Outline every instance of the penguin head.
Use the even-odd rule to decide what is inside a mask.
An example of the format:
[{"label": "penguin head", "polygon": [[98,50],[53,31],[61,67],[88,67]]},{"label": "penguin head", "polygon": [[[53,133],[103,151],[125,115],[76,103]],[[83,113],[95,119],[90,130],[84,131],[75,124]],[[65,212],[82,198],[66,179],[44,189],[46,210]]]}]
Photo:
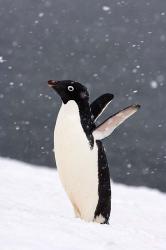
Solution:
[{"label": "penguin head", "polygon": [[58,94],[61,98],[63,103],[66,104],[68,101],[73,100],[77,103],[86,102],[88,102],[89,98],[89,94],[87,88],[83,86],[83,85],[78,82],[69,80],[57,81],[53,80],[49,80],[48,83],[48,85],[54,89]]}]

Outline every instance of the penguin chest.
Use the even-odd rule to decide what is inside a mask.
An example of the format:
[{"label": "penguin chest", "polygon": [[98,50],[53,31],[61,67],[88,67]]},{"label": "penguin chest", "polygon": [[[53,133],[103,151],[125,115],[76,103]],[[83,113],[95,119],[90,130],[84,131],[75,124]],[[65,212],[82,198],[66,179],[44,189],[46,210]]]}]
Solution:
[{"label": "penguin chest", "polygon": [[62,183],[72,203],[78,207],[80,213],[85,213],[85,217],[90,220],[94,214],[98,201],[98,152],[96,142],[93,149],[90,149],[89,142],[83,129],[81,123],[79,111],[77,104],[73,101],[69,101],[66,105],[62,104],[57,120],[54,133],[54,148],[57,167]]}]

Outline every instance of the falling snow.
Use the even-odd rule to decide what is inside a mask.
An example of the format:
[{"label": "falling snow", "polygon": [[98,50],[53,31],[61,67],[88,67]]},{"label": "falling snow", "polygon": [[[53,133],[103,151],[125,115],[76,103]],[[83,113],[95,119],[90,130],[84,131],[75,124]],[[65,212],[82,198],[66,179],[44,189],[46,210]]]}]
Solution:
[{"label": "falling snow", "polygon": [[20,126],[16,126],[15,128],[17,131],[20,130]]},{"label": "falling snow", "polygon": [[[0,99],[1,109],[0,132],[0,154],[5,156],[55,167],[52,157],[53,137],[54,126],[60,105],[60,100],[55,93],[47,87],[47,80],[52,78],[77,80],[84,84],[90,91],[90,103],[103,93],[114,93],[114,99],[102,115],[97,124],[117,111],[135,103],[140,103],[142,108],[136,115],[115,131],[111,138],[104,142],[112,175],[117,180],[129,184],[136,183],[153,187],[166,191],[166,186],[162,171],[166,164],[166,144],[163,134],[166,129],[166,119],[162,109],[165,105],[165,95],[166,79],[165,62],[166,40],[165,26],[166,18],[166,3],[161,1],[129,1],[125,0],[111,1],[86,1],[80,1],[76,5],[76,0],[66,1],[43,0],[39,3],[29,0],[20,5],[17,0],[13,5],[3,2],[1,9],[1,25],[0,84]],[[132,164],[132,172],[127,166],[127,162]],[[41,145],[45,148],[40,150]],[[147,178],[142,178],[143,174]],[[16,124],[11,123],[15,120]]]},{"label": "falling snow", "polygon": [[138,93],[138,90],[133,90],[133,93]]},{"label": "falling snow", "polygon": [[2,57],[4,56],[0,56],[0,63],[4,63],[6,60]]},{"label": "falling snow", "polygon": [[10,82],[9,85],[12,86],[14,85],[14,82]]},{"label": "falling snow", "polygon": [[152,89],[154,89],[158,88],[158,84],[157,81],[154,80],[150,82],[150,85]]},{"label": "falling snow", "polygon": [[38,17],[42,18],[44,15],[44,13],[42,12],[38,14]]},{"label": "falling snow", "polygon": [[110,7],[108,6],[102,6],[102,10],[105,11],[110,11]]}]

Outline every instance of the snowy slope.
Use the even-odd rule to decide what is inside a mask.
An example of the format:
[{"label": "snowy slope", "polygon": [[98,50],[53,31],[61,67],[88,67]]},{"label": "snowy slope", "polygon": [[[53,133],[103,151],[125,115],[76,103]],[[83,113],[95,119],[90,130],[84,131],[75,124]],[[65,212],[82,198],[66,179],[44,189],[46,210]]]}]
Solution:
[{"label": "snowy slope", "polygon": [[154,250],[166,249],[166,195],[146,188],[137,188],[114,184],[112,186],[113,197],[112,202],[113,207],[110,225],[101,225],[93,223],[86,223],[78,219],[74,218],[71,206],[61,186],[56,170],[42,168],[32,167],[26,164],[11,160],[0,159],[0,249],[3,250],[67,250],[79,250],[92,249],[99,250],[103,249],[118,250]]}]

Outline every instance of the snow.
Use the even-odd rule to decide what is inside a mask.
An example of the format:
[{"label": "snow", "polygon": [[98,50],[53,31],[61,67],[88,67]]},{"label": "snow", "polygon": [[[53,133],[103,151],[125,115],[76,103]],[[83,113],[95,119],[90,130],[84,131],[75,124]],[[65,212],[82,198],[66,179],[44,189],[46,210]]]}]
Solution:
[{"label": "snow", "polygon": [[166,196],[158,191],[145,188],[129,187],[112,183],[112,211],[110,225],[102,225],[95,223],[88,223],[75,218],[70,204],[61,186],[56,170],[38,167],[34,167],[27,164],[11,160],[0,158],[0,245],[2,250],[57,250],[86,250],[84,249],[107,250],[138,250],[151,249],[164,250],[166,246]]},{"label": "snow", "polygon": [[152,89],[156,89],[158,86],[158,85],[157,81],[154,80],[150,82],[150,85]]},{"label": "snow", "polygon": [[15,128],[16,130],[20,130],[20,126],[16,126]]},{"label": "snow", "polygon": [[14,85],[14,82],[10,82],[9,85],[12,86]]},{"label": "snow", "polygon": [[108,6],[102,6],[102,10],[105,11],[110,11],[110,7]]},{"label": "snow", "polygon": [[40,18],[44,16],[44,13],[42,12],[38,14],[38,18],[39,16]]},{"label": "snow", "polygon": [[165,42],[166,41],[166,37],[165,34],[162,34],[160,37],[160,41],[163,42]]},{"label": "snow", "polygon": [[6,60],[3,59],[3,56],[0,56],[0,63],[4,63]]}]

